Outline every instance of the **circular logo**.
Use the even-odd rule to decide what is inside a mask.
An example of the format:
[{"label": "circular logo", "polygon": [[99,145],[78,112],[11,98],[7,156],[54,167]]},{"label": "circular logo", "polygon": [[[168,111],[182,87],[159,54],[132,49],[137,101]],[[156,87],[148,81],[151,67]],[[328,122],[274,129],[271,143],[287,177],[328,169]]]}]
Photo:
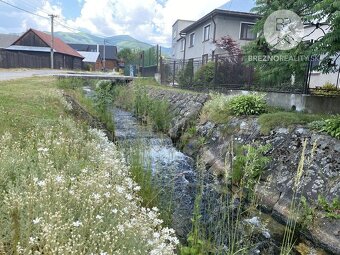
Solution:
[{"label": "circular logo", "polygon": [[279,10],[272,13],[266,20],[264,26],[264,35],[267,42],[270,45],[274,48],[280,50],[288,50],[293,48],[297,46],[301,41],[304,35],[304,30],[303,23],[300,17],[295,13],[289,10]]}]

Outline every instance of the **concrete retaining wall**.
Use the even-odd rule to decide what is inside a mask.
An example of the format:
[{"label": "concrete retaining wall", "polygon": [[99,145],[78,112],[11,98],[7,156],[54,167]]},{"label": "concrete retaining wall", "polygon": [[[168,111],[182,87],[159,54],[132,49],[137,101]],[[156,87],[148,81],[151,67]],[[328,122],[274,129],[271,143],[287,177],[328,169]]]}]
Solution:
[{"label": "concrete retaining wall", "polygon": [[[340,96],[335,97],[327,96],[319,96],[300,94],[280,93],[270,92],[266,93],[266,99],[268,104],[275,107],[280,107],[287,110],[291,110],[302,111],[310,113],[317,113],[336,114],[340,114]],[[251,91],[241,90],[229,90],[226,94],[232,95],[247,94],[252,93]]]}]

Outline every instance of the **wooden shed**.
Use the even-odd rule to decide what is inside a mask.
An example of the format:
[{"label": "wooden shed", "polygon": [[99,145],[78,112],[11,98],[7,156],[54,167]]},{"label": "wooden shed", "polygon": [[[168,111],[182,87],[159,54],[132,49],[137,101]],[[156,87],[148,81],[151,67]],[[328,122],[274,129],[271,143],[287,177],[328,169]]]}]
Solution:
[{"label": "wooden shed", "polygon": [[[52,43],[51,35],[34,29],[30,29],[20,37],[10,46],[0,52],[0,67],[7,68],[18,68],[22,67],[27,68],[50,68],[51,62],[51,41]],[[59,69],[82,69],[82,59],[85,58],[75,50],[58,38],[54,37],[54,68]]]}]

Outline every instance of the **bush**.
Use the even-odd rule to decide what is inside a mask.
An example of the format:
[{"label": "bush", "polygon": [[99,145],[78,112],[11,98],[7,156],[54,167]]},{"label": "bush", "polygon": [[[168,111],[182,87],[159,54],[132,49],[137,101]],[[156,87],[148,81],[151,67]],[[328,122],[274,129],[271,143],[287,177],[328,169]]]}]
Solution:
[{"label": "bush", "polygon": [[267,105],[264,99],[264,95],[251,94],[249,95],[242,95],[233,97],[230,101],[229,104],[232,114],[237,116],[242,115],[259,115],[263,113],[267,112]]},{"label": "bush", "polygon": [[214,79],[214,71],[215,67],[214,62],[209,62],[205,65],[204,65],[198,70],[197,71],[194,76],[194,84],[197,85],[208,85],[212,83]]},{"label": "bush", "polygon": [[227,122],[228,119],[230,115],[230,113],[229,102],[231,98],[232,97],[221,94],[215,93],[211,93],[210,95],[211,99],[204,104],[200,117],[201,122],[210,121],[212,121],[216,123],[223,123]]},{"label": "bush", "polygon": [[193,61],[189,61],[183,69],[178,72],[178,74],[177,78],[178,82],[181,87],[191,86],[193,82]]},{"label": "bush", "polygon": [[340,139],[340,115],[339,115],[335,117],[330,119],[325,120],[325,124],[322,130],[323,131],[324,131],[330,135],[338,139]]}]

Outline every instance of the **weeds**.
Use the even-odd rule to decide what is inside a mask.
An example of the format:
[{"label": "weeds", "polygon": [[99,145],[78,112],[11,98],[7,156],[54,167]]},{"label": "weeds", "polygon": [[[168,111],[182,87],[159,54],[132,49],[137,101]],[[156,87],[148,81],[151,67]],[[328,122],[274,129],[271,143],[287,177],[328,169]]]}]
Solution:
[{"label": "weeds", "polygon": [[134,87],[128,87],[118,86],[114,88],[113,92],[114,104],[127,110],[134,112],[136,116],[146,123],[151,125],[156,131],[167,132],[170,126],[170,123],[172,119],[172,112],[171,114],[169,103],[162,100],[152,99],[148,94],[145,87],[139,83],[134,84]]},{"label": "weeds", "polygon": [[285,127],[289,127],[293,125],[303,124],[307,124],[314,121],[321,120],[322,120],[323,116],[311,114],[302,113],[294,112],[274,112],[276,113],[272,113],[264,114],[259,117],[259,121],[261,128],[261,133],[265,134],[269,134],[270,131],[278,127],[285,128]]},{"label": "weeds", "polygon": [[319,207],[324,211],[326,212],[326,217],[336,219],[340,219],[340,202],[339,197],[335,197],[331,202],[328,202],[326,198],[320,195],[318,197],[318,207]]}]

